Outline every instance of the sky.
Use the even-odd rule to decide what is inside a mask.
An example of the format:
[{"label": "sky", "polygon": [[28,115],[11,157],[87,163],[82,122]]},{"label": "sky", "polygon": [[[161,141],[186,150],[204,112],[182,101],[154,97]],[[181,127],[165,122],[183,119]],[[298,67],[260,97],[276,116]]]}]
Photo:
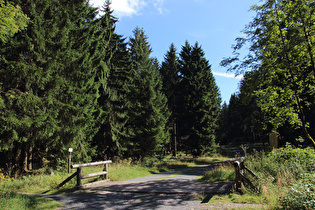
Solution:
[{"label": "sky", "polygon": [[[128,39],[133,36],[133,30],[138,27],[144,30],[153,51],[150,57],[156,57],[161,64],[172,42],[179,53],[186,40],[193,46],[197,41],[205,52],[205,56],[211,65],[211,69],[220,90],[222,101],[228,104],[231,94],[238,92],[238,85],[242,77],[241,75],[237,77],[231,72],[227,72],[227,69],[219,65],[223,58],[232,56],[232,45],[236,43],[234,39],[243,35],[242,31],[248,23],[252,22],[255,13],[249,9],[253,4],[259,4],[259,0],[112,0],[111,7],[114,11],[114,16],[118,18],[118,22],[116,25],[116,33],[124,36]],[[90,4],[96,7],[100,7],[104,5],[105,0],[90,0]]]}]

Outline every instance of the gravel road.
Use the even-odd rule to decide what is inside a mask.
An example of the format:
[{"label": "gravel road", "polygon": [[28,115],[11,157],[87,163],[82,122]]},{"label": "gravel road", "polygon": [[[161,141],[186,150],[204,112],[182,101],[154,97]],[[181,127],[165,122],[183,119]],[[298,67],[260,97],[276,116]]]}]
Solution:
[{"label": "gravel road", "polygon": [[232,209],[247,208],[263,209],[263,206],[259,205],[229,204],[221,205],[214,205],[209,202],[211,195],[227,193],[232,190],[233,182],[218,182],[210,183],[197,181],[197,178],[205,172],[215,165],[207,165],[197,167],[159,174],[141,178],[120,182],[98,182],[84,187],[84,190],[77,191],[73,193],[65,195],[39,195],[55,199],[63,204],[62,209],[157,209],[161,210],[178,209],[184,210],[199,209]]}]

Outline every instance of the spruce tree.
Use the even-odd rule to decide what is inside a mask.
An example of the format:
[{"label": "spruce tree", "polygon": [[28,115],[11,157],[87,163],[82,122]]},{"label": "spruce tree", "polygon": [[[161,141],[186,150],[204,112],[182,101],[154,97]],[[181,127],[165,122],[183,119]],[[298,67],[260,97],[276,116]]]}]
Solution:
[{"label": "spruce tree", "polygon": [[[90,7],[84,0],[66,1],[33,0],[31,1],[14,1],[21,6],[23,11],[31,20],[26,30],[20,32],[6,43],[1,46],[0,54],[1,93],[2,99],[0,121],[3,126],[1,130],[1,151],[8,155],[6,160],[13,162],[16,175],[23,170],[31,169],[32,158],[40,165],[46,158],[53,166],[57,166],[59,158],[67,154],[66,148],[70,146],[75,148],[77,158],[88,158],[89,142],[97,129],[97,103],[98,91],[101,81],[97,79],[98,75],[106,75],[106,70],[99,61],[104,54],[98,44],[104,34],[97,31],[96,9]],[[102,82],[105,86],[106,78]]]},{"label": "spruce tree", "polygon": [[176,156],[177,152],[177,126],[178,110],[177,106],[178,94],[178,86],[180,79],[179,74],[178,76],[179,70],[179,61],[174,44],[171,44],[169,50],[166,54],[162,63],[160,70],[162,76],[163,82],[163,91],[167,97],[168,101],[168,107],[171,112],[171,115],[168,122],[168,127],[170,128],[171,132],[171,140],[169,150],[172,151],[174,156]]},{"label": "spruce tree", "polygon": [[186,41],[185,47],[184,45],[180,54],[181,62],[180,72],[182,77],[180,86],[181,88],[181,97],[182,109],[180,113],[181,117],[180,116],[181,136],[188,136],[186,144],[191,153],[196,156],[215,149],[215,134],[217,126],[217,119],[219,114],[221,101],[219,91],[211,71],[211,67],[204,56],[205,54],[197,42],[192,48]]},{"label": "spruce tree", "polygon": [[104,113],[104,120],[102,123],[101,128],[95,137],[93,143],[97,148],[97,154],[99,158],[118,156],[122,156],[127,149],[129,132],[126,126],[130,104],[128,101],[130,85],[132,84],[130,55],[127,49],[127,44],[122,36],[115,33],[115,24],[117,23],[117,19],[112,14],[113,12],[110,7],[110,2],[106,1],[103,10],[104,14],[100,19],[103,30],[107,30],[107,35],[103,41],[106,48],[106,56],[104,61],[109,70],[109,75],[106,88],[100,86],[100,97],[98,102]]},{"label": "spruce tree", "polygon": [[136,28],[134,31],[134,37],[130,39],[130,50],[134,75],[134,83],[135,85],[131,91],[132,95],[131,101],[132,103],[132,111],[130,114],[129,127],[132,131],[133,135],[131,142],[133,143],[129,149],[130,155],[137,157],[144,156],[161,155],[165,145],[169,140],[169,132],[166,124],[170,113],[167,108],[167,99],[162,90],[162,82],[156,59],[149,58],[152,51],[143,30]]}]

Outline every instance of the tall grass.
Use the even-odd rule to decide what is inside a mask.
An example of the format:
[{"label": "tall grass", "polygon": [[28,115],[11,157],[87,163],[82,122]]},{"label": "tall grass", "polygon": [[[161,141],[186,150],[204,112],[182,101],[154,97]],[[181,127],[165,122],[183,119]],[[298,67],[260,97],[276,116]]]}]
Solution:
[{"label": "tall grass", "polygon": [[235,170],[233,166],[229,165],[227,166],[222,166],[216,167],[205,173],[201,179],[199,180],[204,181],[212,182],[219,181],[231,181],[235,180]]},{"label": "tall grass", "polygon": [[[282,206],[286,208],[297,209],[314,209],[315,207],[314,202],[310,203],[308,199],[315,200],[315,192],[314,187],[308,187],[315,184],[315,179],[314,175],[315,169],[315,154],[313,149],[309,148],[304,149],[298,148],[294,148],[288,144],[285,148],[277,149],[268,154],[261,152],[257,152],[249,156],[246,161],[246,165],[251,169],[255,171],[260,178],[260,179],[255,182],[260,187],[262,195],[265,199],[267,203],[272,204],[273,207]],[[304,197],[294,192],[300,192],[300,194],[304,194],[309,191],[309,196]]]},{"label": "tall grass", "polygon": [[[215,196],[212,200],[212,202],[222,202],[224,199],[226,202],[245,203],[259,203],[268,205],[270,209],[284,208],[285,209],[315,209],[315,154],[314,149],[309,148],[303,149],[299,148],[295,148],[288,144],[285,148],[276,149],[269,153],[255,151],[255,152],[247,156],[245,163],[246,166],[257,174],[260,179],[255,179],[247,173],[245,175],[259,187],[260,193],[255,192],[248,188],[243,188],[243,196],[237,193],[221,196]],[[211,181],[225,180],[226,181],[233,179],[229,174],[234,174],[232,167],[219,167],[208,172],[203,176],[202,180]]]}]

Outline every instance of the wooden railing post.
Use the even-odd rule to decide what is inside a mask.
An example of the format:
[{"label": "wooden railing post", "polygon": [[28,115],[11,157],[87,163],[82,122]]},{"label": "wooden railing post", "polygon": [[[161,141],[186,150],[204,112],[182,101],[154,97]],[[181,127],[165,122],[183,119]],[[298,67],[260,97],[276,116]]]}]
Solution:
[{"label": "wooden railing post", "polygon": [[235,168],[235,186],[237,191],[241,191],[242,185],[242,183],[247,184],[253,189],[256,191],[259,191],[257,187],[247,178],[244,175],[245,170],[250,171],[248,172],[256,178],[258,178],[256,174],[255,174],[244,165],[244,163],[245,157],[241,157],[233,162],[233,164]]},{"label": "wooden railing post", "polygon": [[106,163],[105,166],[105,170],[107,173],[105,175],[105,180],[108,180],[108,163]]},{"label": "wooden railing post", "polygon": [[81,185],[81,167],[78,167],[77,170],[77,187],[80,187]]},{"label": "wooden railing post", "polygon": [[237,191],[240,191],[242,186],[241,176],[240,165],[239,161],[235,161],[233,164],[235,168],[235,187]]}]

